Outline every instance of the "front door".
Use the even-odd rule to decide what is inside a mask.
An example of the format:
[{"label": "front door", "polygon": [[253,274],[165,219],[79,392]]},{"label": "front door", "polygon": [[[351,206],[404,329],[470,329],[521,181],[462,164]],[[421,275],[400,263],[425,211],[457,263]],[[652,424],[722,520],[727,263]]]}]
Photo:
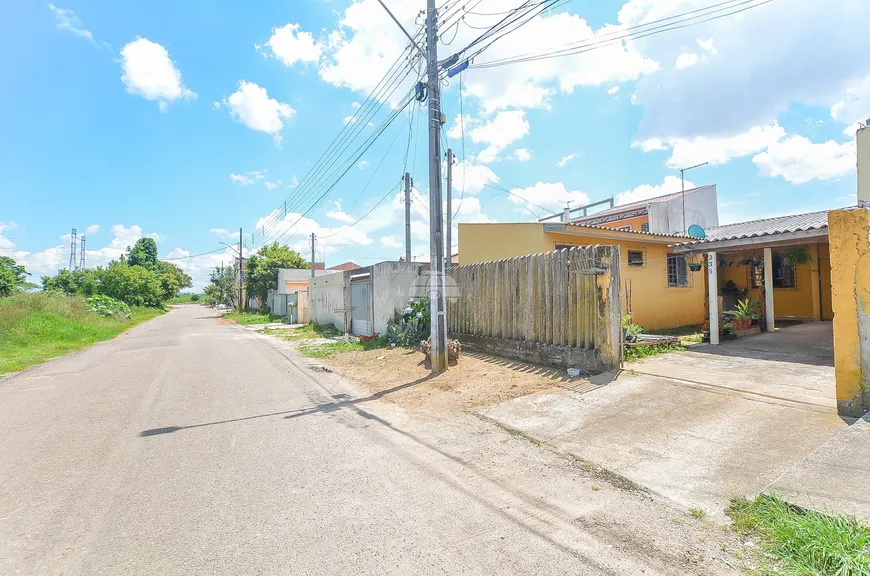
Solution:
[{"label": "front door", "polygon": [[371,278],[356,280],[351,281],[351,303],[353,310],[351,313],[351,332],[356,335],[371,336],[372,334],[371,301],[372,296],[371,287]]}]

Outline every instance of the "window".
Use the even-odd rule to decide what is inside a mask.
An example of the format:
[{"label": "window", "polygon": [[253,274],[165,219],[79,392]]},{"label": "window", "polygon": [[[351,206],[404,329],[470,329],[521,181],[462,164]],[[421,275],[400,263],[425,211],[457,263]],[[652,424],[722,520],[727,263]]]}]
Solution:
[{"label": "window", "polygon": [[628,265],[632,267],[642,267],[645,265],[644,252],[641,250],[637,250],[629,249],[627,253],[628,255]]},{"label": "window", "polygon": [[649,223],[642,223],[641,226],[641,232],[644,233],[649,233],[650,229],[649,227]]},{"label": "window", "polygon": [[632,227],[629,225],[625,225],[627,226],[622,226],[617,228],[617,230],[622,231],[632,231]]},{"label": "window", "polygon": [[749,278],[749,285],[751,289],[759,289],[763,288],[764,284],[764,269],[763,265],[751,266],[748,268]]},{"label": "window", "polygon": [[775,288],[796,288],[796,278],[794,266],[788,264],[783,261],[783,256],[779,253],[773,253],[773,283]]},{"label": "window", "polygon": [[667,254],[667,261],[668,283],[669,287],[688,287],[688,273],[687,260],[685,255]]}]

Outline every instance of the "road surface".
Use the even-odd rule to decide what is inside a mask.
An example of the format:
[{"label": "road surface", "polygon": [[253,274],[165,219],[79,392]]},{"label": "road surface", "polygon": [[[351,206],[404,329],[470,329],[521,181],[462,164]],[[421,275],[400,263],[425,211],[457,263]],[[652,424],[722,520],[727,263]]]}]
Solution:
[{"label": "road surface", "polygon": [[472,416],[418,421],[379,399],[367,398],[333,375],[313,371],[306,362],[251,331],[217,319],[212,310],[189,305],[137,327],[116,339],[0,381],[0,574],[130,575],[367,574],[639,574],[732,573],[726,564],[713,561],[717,527],[713,527],[708,545],[697,545],[697,530],[668,524],[678,512],[645,495],[625,494],[607,485],[599,493],[564,460]]}]

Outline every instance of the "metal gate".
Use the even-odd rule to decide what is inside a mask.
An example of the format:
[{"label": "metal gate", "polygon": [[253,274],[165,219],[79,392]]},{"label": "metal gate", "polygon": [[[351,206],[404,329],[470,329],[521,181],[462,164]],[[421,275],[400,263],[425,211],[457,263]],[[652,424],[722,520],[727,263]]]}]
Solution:
[{"label": "metal gate", "polygon": [[366,275],[365,277],[351,280],[351,305],[354,309],[351,313],[351,332],[356,335],[368,336],[372,335],[372,304],[371,275]]}]

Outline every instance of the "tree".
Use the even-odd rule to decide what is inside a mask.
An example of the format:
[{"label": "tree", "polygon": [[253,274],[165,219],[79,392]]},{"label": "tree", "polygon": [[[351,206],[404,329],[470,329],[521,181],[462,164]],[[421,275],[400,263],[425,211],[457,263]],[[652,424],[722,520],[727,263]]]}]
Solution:
[{"label": "tree", "polygon": [[246,273],[247,278],[246,283],[248,295],[257,297],[262,301],[266,299],[268,289],[277,289],[278,269],[306,269],[310,267],[301,255],[287,246],[275,243],[261,247],[256,254],[248,258]]},{"label": "tree", "polygon": [[161,261],[157,261],[157,268],[163,290],[163,295],[164,301],[176,297],[181,289],[192,287],[193,285],[191,277],[187,274],[178,266],[169,262]]},{"label": "tree", "polygon": [[235,304],[238,296],[237,285],[235,279],[235,271],[231,268],[223,269],[216,267],[211,275],[211,283],[206,287],[204,291],[208,299],[214,304],[231,306]]},{"label": "tree", "polygon": [[162,307],[163,297],[163,288],[158,274],[139,265],[129,266],[125,261],[116,261],[111,263],[101,276],[100,293],[125,302],[130,305],[154,307]]},{"label": "tree", "polygon": [[0,297],[9,296],[14,292],[18,291],[27,284],[27,278],[30,274],[28,273],[23,265],[18,265],[12,258],[5,256],[0,256]]},{"label": "tree", "polygon": [[54,277],[42,276],[42,288],[47,291],[52,290],[61,291],[67,294],[80,294],[86,297],[89,297],[100,293],[100,288],[101,276],[105,272],[103,268],[99,267],[95,269],[88,269],[72,271],[65,269],[60,270]]},{"label": "tree", "polygon": [[158,266],[158,251],[156,241],[152,238],[147,237],[138,239],[133,247],[127,247],[126,264],[129,266],[141,266],[150,270],[155,270]]}]

